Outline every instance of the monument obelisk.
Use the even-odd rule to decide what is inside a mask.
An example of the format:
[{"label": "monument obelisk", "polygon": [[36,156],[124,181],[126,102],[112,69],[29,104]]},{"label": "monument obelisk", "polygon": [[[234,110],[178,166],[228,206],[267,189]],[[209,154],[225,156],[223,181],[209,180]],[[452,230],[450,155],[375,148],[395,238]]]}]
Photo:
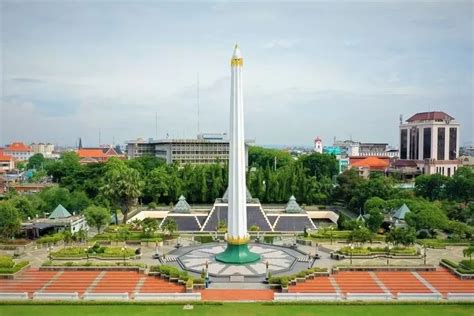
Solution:
[{"label": "monument obelisk", "polygon": [[244,114],[242,76],[243,60],[239,46],[236,44],[231,61],[231,87],[230,110],[230,125],[229,171],[228,196],[228,217],[227,246],[226,250],[216,256],[216,260],[226,263],[237,264],[243,264],[253,262],[260,259],[259,255],[249,251],[248,244],[250,239],[247,231],[246,184],[244,121]]}]

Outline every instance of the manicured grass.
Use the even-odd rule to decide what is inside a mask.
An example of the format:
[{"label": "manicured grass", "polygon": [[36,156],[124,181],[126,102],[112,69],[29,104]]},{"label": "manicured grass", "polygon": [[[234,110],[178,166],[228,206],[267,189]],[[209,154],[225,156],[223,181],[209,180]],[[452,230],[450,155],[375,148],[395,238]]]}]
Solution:
[{"label": "manicured grass", "polygon": [[65,315],[72,316],[103,316],[138,315],[142,316],[153,315],[217,315],[221,316],[230,315],[267,315],[312,316],[316,315],[379,316],[400,316],[418,316],[422,315],[439,316],[469,316],[474,314],[474,305],[271,305],[255,303],[244,303],[240,304],[206,305],[194,305],[194,310],[183,310],[183,305],[67,305],[0,305],[0,316],[24,316],[28,315],[43,316],[61,316]]}]

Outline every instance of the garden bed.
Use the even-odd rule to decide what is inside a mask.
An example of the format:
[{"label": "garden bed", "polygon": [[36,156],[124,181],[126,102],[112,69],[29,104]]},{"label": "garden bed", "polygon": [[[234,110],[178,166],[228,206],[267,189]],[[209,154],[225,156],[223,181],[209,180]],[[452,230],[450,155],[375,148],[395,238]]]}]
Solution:
[{"label": "garden bed", "polygon": [[104,260],[108,260],[129,259],[135,257],[135,250],[130,248],[125,248],[123,251],[121,247],[104,247],[97,244],[90,248],[78,247],[66,247],[59,250],[51,253],[51,258],[59,260],[72,260],[92,258]]},{"label": "garden bed", "polygon": [[0,278],[15,278],[13,277],[29,266],[29,262],[28,261],[24,261],[16,262],[9,256],[0,256]]}]

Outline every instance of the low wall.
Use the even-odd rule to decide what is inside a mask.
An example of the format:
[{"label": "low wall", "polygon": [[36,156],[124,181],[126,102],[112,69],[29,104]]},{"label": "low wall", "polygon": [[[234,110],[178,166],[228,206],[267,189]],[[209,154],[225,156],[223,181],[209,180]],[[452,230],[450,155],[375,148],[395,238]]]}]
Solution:
[{"label": "low wall", "polygon": [[108,300],[117,301],[125,301],[129,300],[129,293],[125,292],[123,293],[85,293],[83,297],[84,300],[97,301],[110,301]]},{"label": "low wall", "polygon": [[378,266],[365,266],[345,266],[333,267],[332,273],[336,273],[340,271],[436,271],[436,266],[432,265],[412,266],[397,266],[393,265],[383,266],[384,265]]},{"label": "low wall", "polygon": [[340,294],[336,293],[275,293],[274,296],[274,301],[337,301],[341,299],[341,298]]},{"label": "low wall", "polygon": [[445,267],[448,271],[457,277],[461,279],[474,279],[474,274],[463,274],[459,272],[453,267],[446,263],[442,261],[440,261],[440,266],[441,266]]},{"label": "low wall", "polygon": [[468,301],[473,302],[474,300],[474,293],[448,293],[447,296],[447,300],[450,301]]},{"label": "low wall", "polygon": [[346,298],[347,300],[354,301],[360,300],[363,301],[383,301],[390,300],[392,299],[392,295],[388,293],[347,293]]},{"label": "low wall", "polygon": [[33,293],[33,299],[36,300],[55,300],[59,301],[64,300],[79,300],[79,296],[77,292],[61,293],[50,293],[37,292]]},{"label": "low wall", "polygon": [[134,299],[137,301],[200,301],[201,299],[201,293],[136,293]]},{"label": "low wall", "polygon": [[23,292],[19,293],[0,293],[0,301],[5,300],[9,301],[14,300],[25,300],[29,299],[28,294],[27,292]]},{"label": "low wall", "polygon": [[442,295],[437,293],[397,293],[397,298],[398,300],[409,301],[435,301],[440,300],[442,299]]},{"label": "low wall", "polygon": [[62,270],[71,271],[129,271],[144,272],[145,268],[125,266],[43,266],[38,269],[41,271],[64,271]]}]

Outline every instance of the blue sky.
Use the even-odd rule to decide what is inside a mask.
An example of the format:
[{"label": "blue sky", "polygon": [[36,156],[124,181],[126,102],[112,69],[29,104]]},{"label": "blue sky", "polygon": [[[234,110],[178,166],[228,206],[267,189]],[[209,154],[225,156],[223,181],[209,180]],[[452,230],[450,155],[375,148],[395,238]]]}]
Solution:
[{"label": "blue sky", "polygon": [[316,135],[322,136],[324,144],[332,143],[333,138],[386,142],[398,147],[398,123],[400,113],[406,118],[419,111],[442,110],[453,116],[462,124],[461,139],[463,143],[473,143],[473,55],[473,1],[351,1],[273,2],[267,1],[240,3],[228,1],[208,2],[112,1],[3,1],[1,5],[1,64],[2,98],[0,143],[22,140],[28,142],[46,141],[61,144],[74,144],[80,135],[85,145],[97,145],[100,131],[102,143],[121,142],[139,137],[155,137],[155,113],[158,113],[158,137],[194,137],[197,132],[196,84],[198,72],[200,80],[200,127],[204,132],[226,132],[228,128],[230,77],[229,61],[235,41],[240,44],[245,61],[244,88],[246,119],[246,137],[255,139],[258,144],[298,144],[310,146]]}]

